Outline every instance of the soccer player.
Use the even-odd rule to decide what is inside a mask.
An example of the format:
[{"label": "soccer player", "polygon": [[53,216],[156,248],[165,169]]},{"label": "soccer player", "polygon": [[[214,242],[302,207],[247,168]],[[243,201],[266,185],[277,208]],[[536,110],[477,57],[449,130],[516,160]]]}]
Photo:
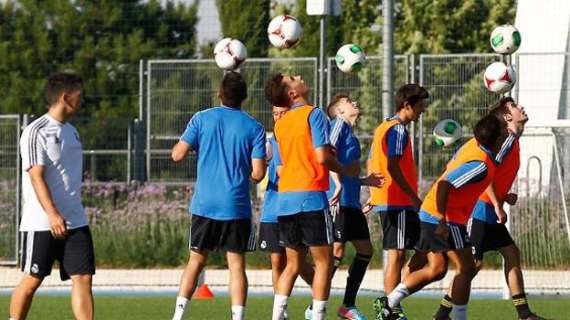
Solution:
[{"label": "soccer player", "polygon": [[[277,173],[277,169],[276,158],[273,157],[273,149],[277,147],[275,137],[273,136],[267,140],[267,149],[268,170],[267,168],[268,179],[260,221],[259,246],[261,250],[270,253],[272,272],[272,281],[275,292],[277,282],[285,267],[286,263],[285,248],[279,244],[279,230],[277,217],[279,212],[278,195],[278,185],[279,177]],[[300,273],[301,277],[311,286],[313,273],[311,265],[305,264]],[[275,123],[290,109],[287,107],[281,107],[273,106],[272,115]],[[284,319],[289,318],[285,312]]]},{"label": "soccer player", "polygon": [[73,312],[76,319],[94,319],[94,307],[92,293],[92,277],[95,273],[93,242],[84,209],[81,202],[82,166],[82,145],[77,130],[68,122],[81,108],[83,92],[83,80],[79,75],[68,73],[58,73],[48,77],[43,94],[48,104],[48,112],[24,128],[20,141],[22,163],[23,213],[20,225],[23,246],[21,260],[21,269],[25,274],[12,294],[10,308],[10,319],[17,320],[25,319],[30,308],[34,294],[46,276],[50,275],[55,259],[59,262],[60,277],[62,281],[72,279],[71,299]]},{"label": "soccer player", "polygon": [[502,144],[501,138],[506,130],[502,122],[493,115],[487,115],[476,123],[474,130],[475,140],[471,140],[462,146],[452,159],[448,163],[443,174],[432,186],[425,198],[420,210],[421,234],[416,249],[427,252],[427,263],[422,269],[412,272],[386,297],[378,298],[374,304],[377,320],[397,319],[397,315],[392,312],[392,308],[398,305],[403,299],[432,282],[445,277],[449,259],[455,266],[455,274],[451,290],[453,299],[453,320],[465,320],[469,297],[471,280],[475,272],[475,266],[465,224],[469,219],[479,196],[490,184],[495,172],[495,156]]},{"label": "soccer player", "polygon": [[[505,262],[505,278],[511,292],[513,303],[521,320],[538,320],[542,318],[532,313],[526,299],[523,277],[520,264],[520,252],[510,235],[505,225],[507,216],[503,208],[505,202],[513,206],[517,200],[517,195],[509,192],[514,182],[520,166],[520,151],[519,138],[528,119],[523,107],[519,105],[510,97],[503,97],[491,108],[490,113],[496,116],[501,120],[506,122],[509,134],[496,158],[498,164],[492,184],[487,189],[479,198],[473,212],[469,233],[474,252],[475,264],[477,272],[482,268],[484,253],[490,251],[497,251],[502,255]],[[452,297],[448,294],[443,299],[439,309],[433,319],[442,320],[448,319],[452,309]]]},{"label": "soccer player", "polygon": [[[334,258],[333,275],[343,259],[346,242],[351,242],[356,250],[356,255],[350,266],[342,306],[338,309],[337,314],[341,319],[362,320],[367,319],[355,306],[356,296],[373,253],[367,221],[360,202],[360,191],[361,185],[366,184],[365,180],[350,176],[340,176],[340,187],[331,183],[331,187],[327,193],[333,214],[334,230],[333,256]],[[361,110],[357,103],[353,101],[346,95],[336,95],[326,109],[331,117],[331,145],[335,148],[338,160],[343,165],[353,167],[360,172],[360,159],[361,155],[360,144],[352,129],[355,125]],[[331,178],[336,174],[331,171]]]},{"label": "soccer player", "polygon": [[[383,250],[387,251],[387,260],[384,272],[384,292],[389,295],[401,280],[410,272],[419,268],[425,264],[425,256],[421,253],[415,253],[406,265],[405,258],[406,250],[413,250],[419,237],[420,231],[420,225],[418,213],[421,203],[418,193],[416,169],[413,156],[412,145],[406,126],[413,121],[417,121],[426,108],[429,95],[426,89],[416,84],[405,84],[397,90],[395,101],[397,114],[381,123],[375,131],[368,162],[368,171],[380,173],[387,178],[384,188],[370,188],[371,196],[369,203],[380,216],[383,233]],[[393,311],[399,314],[399,319],[406,319],[401,307],[397,305]]]},{"label": "soccer player", "polygon": [[272,320],[282,320],[295,281],[304,263],[306,247],[308,247],[315,263],[315,274],[313,280],[313,319],[320,320],[326,318],[326,306],[330,291],[330,279],[332,267],[332,219],[328,211],[328,201],[325,193],[329,188],[329,170],[345,175],[358,176],[359,172],[351,171],[339,163],[331,150],[329,138],[329,125],[325,115],[321,110],[309,104],[308,99],[310,89],[301,76],[292,76],[276,74],[266,83],[265,90],[266,97],[274,106],[287,107],[291,109],[276,123],[275,132],[277,147],[273,155],[277,159],[279,178],[279,212],[278,219],[280,244],[285,247],[287,260],[285,269],[277,281]]},{"label": "soccer player", "polygon": [[222,105],[205,110],[194,114],[180,140],[172,149],[172,159],[177,162],[183,160],[192,149],[198,153],[197,177],[195,190],[189,210],[192,215],[190,238],[190,257],[182,276],[173,319],[178,320],[182,318],[187,303],[196,288],[198,277],[205,265],[210,251],[216,250],[225,251],[230,273],[230,289],[232,320],[243,320],[247,294],[247,278],[245,272],[245,252],[255,250],[255,235],[251,223],[250,180],[257,183],[264,179],[266,168],[265,132],[261,124],[241,109],[242,102],[247,98],[247,86],[242,76],[236,72],[229,72],[224,75],[218,95]]}]

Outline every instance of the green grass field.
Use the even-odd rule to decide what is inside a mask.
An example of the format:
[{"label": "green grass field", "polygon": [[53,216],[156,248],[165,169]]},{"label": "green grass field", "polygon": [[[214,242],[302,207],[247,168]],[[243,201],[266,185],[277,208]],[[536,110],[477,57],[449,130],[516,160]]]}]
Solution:
[{"label": "green grass field", "polygon": [[[170,319],[174,302],[174,298],[162,297],[135,297],[113,296],[96,296],[96,318],[105,320],[156,319]],[[55,319],[73,319],[69,299],[61,296],[39,296],[35,298],[28,320]],[[509,301],[473,299],[469,306],[469,318],[477,320],[500,320],[517,319],[513,306]],[[225,297],[206,301],[192,301],[185,319],[229,319],[229,299]],[[549,318],[559,320],[570,319],[569,307],[570,299],[548,298],[536,298],[531,300],[531,306],[536,312]],[[413,298],[403,303],[410,320],[423,320],[430,319],[439,301],[434,299],[420,298]],[[266,320],[271,318],[272,304],[272,297],[254,297],[249,299],[246,314],[247,319]],[[294,320],[303,319],[303,311],[310,299],[309,297],[294,297],[291,302],[289,308],[290,318]],[[357,302],[367,316],[372,317],[372,298],[362,297]],[[329,319],[336,319],[336,309],[341,301],[341,297],[333,297],[329,305]],[[0,318],[7,318],[9,296],[0,296]]]}]

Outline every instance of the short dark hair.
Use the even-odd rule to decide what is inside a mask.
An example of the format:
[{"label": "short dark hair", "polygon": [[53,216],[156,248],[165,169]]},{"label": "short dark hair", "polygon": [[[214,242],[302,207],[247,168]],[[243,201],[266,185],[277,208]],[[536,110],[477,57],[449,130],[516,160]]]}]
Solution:
[{"label": "short dark hair", "polygon": [[223,79],[221,83],[220,92],[220,98],[223,105],[230,107],[240,107],[242,103],[247,97],[247,85],[244,78],[240,73],[234,71],[230,71],[225,74]]},{"label": "short dark hair", "polygon": [[489,114],[495,115],[500,120],[504,122],[504,120],[503,116],[506,114],[510,114],[510,109],[506,106],[510,103],[515,103],[514,99],[511,97],[503,97],[499,100],[494,104],[493,104],[489,110]]},{"label": "short dark hair", "polygon": [[402,86],[397,90],[395,100],[396,112],[401,110],[405,106],[406,102],[413,106],[421,100],[429,98],[429,94],[427,90],[423,87],[417,84],[410,83]]},{"label": "short dark hair", "polygon": [[290,101],[288,94],[288,85],[282,81],[284,77],[282,73],[278,73],[274,75],[266,82],[264,90],[266,98],[273,106],[282,107],[289,107]]},{"label": "short dark hair", "polygon": [[473,131],[476,139],[480,144],[488,148],[492,148],[496,145],[498,140],[503,134],[506,128],[502,121],[500,121],[494,114],[489,114],[480,119],[476,124]]},{"label": "short dark hair", "polygon": [[337,95],[336,94],[328,105],[326,109],[326,112],[329,117],[332,118],[331,113],[331,108],[335,107],[342,99],[350,99],[348,94],[338,94]]},{"label": "short dark hair", "polygon": [[47,81],[44,88],[44,97],[48,106],[56,104],[60,97],[64,93],[72,93],[83,89],[83,80],[81,76],[77,74],[70,72],[59,72],[61,73],[56,73],[48,77]]}]

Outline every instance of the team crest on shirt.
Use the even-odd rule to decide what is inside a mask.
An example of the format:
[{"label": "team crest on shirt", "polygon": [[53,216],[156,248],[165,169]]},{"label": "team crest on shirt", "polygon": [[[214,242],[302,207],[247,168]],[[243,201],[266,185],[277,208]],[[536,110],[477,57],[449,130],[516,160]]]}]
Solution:
[{"label": "team crest on shirt", "polygon": [[267,248],[267,244],[265,240],[263,240],[260,245],[260,248],[263,249]]},{"label": "team crest on shirt", "polygon": [[37,274],[39,271],[39,266],[37,264],[33,264],[33,266],[31,268],[31,272],[35,274]]}]

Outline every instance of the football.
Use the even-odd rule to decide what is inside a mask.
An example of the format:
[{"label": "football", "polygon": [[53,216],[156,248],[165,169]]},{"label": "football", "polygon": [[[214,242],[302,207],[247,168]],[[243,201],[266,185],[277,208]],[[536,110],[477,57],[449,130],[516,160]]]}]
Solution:
[{"label": "football", "polygon": [[516,83],[516,74],[512,66],[508,66],[501,62],[494,62],[487,67],[484,73],[484,84],[487,89],[492,92],[501,94],[510,91]]},{"label": "football", "polygon": [[462,128],[460,124],[454,120],[450,119],[446,119],[437,123],[433,130],[433,135],[435,139],[435,143],[439,146],[449,146],[457,141],[462,138],[463,132]]},{"label": "football", "polygon": [[341,47],[337,52],[335,57],[335,61],[338,68],[343,72],[348,73],[357,72],[361,70],[365,62],[366,58],[363,49],[359,46],[355,44],[346,44]]},{"label": "football", "polygon": [[272,19],[268,27],[267,31],[269,40],[274,47],[281,48],[291,48],[297,45],[301,39],[302,33],[302,27],[296,18],[292,16],[288,15],[281,15]]},{"label": "football", "polygon": [[521,43],[521,37],[520,33],[514,26],[510,25],[502,25],[495,28],[492,32],[490,38],[490,42],[491,46],[495,52],[502,54],[511,54],[515,52],[519,47]]},{"label": "football", "polygon": [[236,39],[228,38],[224,38],[217,43],[214,49],[214,53],[215,61],[219,68],[226,70],[232,70],[237,68],[246,61],[247,54],[247,50],[243,43]]}]

